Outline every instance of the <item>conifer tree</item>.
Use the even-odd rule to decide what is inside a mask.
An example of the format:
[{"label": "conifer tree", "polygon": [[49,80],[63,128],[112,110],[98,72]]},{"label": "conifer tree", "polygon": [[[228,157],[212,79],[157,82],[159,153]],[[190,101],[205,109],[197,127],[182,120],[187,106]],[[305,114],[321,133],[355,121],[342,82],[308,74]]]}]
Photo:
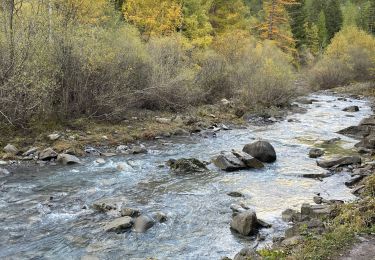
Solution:
[{"label": "conifer tree", "polygon": [[333,38],[336,33],[341,29],[343,21],[343,17],[341,9],[339,0],[329,0],[325,9],[325,15],[327,32],[328,40],[329,41]]},{"label": "conifer tree", "polygon": [[288,11],[290,18],[290,25],[293,36],[296,42],[296,47],[298,50],[301,46],[306,44],[306,11],[304,7],[304,4],[305,0],[297,0],[295,5],[294,3],[288,7]]},{"label": "conifer tree", "polygon": [[260,33],[262,38],[275,41],[278,46],[287,52],[293,52],[296,50],[294,48],[295,42],[289,30],[289,19],[286,7],[296,4],[296,0],[268,0],[264,1],[264,5],[263,9],[266,16],[265,18],[265,22],[259,26]]},{"label": "conifer tree", "polygon": [[328,38],[328,34],[326,25],[326,21],[325,14],[322,9],[319,15],[318,21],[317,24],[318,32],[320,47],[322,49],[326,47],[327,45]]}]

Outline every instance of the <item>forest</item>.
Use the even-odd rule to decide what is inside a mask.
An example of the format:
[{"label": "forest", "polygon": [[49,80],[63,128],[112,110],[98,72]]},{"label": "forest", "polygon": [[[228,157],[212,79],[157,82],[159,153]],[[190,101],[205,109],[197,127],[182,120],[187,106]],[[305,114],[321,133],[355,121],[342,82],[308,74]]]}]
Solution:
[{"label": "forest", "polygon": [[110,121],[122,120],[128,111],[142,109],[158,111],[182,111],[189,107],[214,103],[223,98],[234,99],[248,107],[283,107],[301,88],[324,89],[355,82],[374,79],[375,49],[375,2],[370,0],[148,0],[66,0],[1,0],[0,11],[0,119],[2,126],[27,128],[30,123],[42,120],[54,120],[62,122],[82,118]]}]

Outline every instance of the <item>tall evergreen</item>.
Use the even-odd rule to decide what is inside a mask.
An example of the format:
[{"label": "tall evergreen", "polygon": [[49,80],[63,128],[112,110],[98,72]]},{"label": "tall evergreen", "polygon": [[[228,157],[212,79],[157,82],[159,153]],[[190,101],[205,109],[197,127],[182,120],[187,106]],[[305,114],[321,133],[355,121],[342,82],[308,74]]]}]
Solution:
[{"label": "tall evergreen", "polygon": [[318,17],[317,25],[319,41],[321,50],[327,46],[328,39],[328,35],[326,23],[326,18],[325,14],[322,9]]},{"label": "tall evergreen", "polygon": [[306,44],[306,30],[305,32],[306,26],[305,27],[307,15],[306,10],[304,4],[305,4],[305,0],[297,0],[295,4],[289,6],[288,9],[288,14],[289,12],[291,30],[294,38],[296,41],[296,46],[299,50],[302,46]]},{"label": "tall evergreen", "polygon": [[336,33],[341,29],[343,22],[343,17],[340,4],[340,0],[329,0],[325,9],[325,15],[327,32],[328,40],[329,41],[333,38]]}]

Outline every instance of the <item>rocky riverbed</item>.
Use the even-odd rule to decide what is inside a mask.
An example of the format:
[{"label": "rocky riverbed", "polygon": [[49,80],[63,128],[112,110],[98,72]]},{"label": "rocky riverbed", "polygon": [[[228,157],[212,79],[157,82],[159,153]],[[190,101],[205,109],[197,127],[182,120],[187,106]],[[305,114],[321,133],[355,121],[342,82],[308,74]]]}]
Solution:
[{"label": "rocky riverbed", "polygon": [[[254,246],[263,247],[272,243],[273,238],[283,236],[289,224],[282,219],[282,212],[288,209],[299,210],[304,203],[311,203],[318,192],[324,205],[329,205],[326,201],[348,201],[356,198],[345,184],[353,181],[353,165],[364,162],[357,160],[357,151],[352,149],[359,141],[357,136],[348,136],[336,133],[344,128],[357,125],[372,113],[368,103],[361,100],[318,94],[299,101],[301,107],[308,110],[303,114],[293,114],[279,122],[229,131],[212,131],[216,134],[203,138],[198,136],[163,138],[135,147],[123,147],[125,152],[119,155],[97,158],[94,151],[91,157],[77,159],[64,155],[53,154],[61,163],[41,167],[11,168],[3,166],[0,190],[0,218],[3,224],[0,228],[0,257],[26,258],[39,257],[66,257],[75,259],[90,256],[106,259],[123,257],[128,258],[218,259],[224,256],[234,256],[243,246]],[[273,146],[276,156],[271,152],[264,157],[253,153],[250,159],[242,153],[251,151],[249,145],[255,143],[260,139],[266,140]],[[251,212],[262,222],[259,232],[249,232],[233,223],[234,219],[249,219],[259,227],[259,223]],[[188,165],[195,174],[180,174],[182,165]],[[231,156],[220,163],[210,163],[212,159],[216,160],[225,153]],[[311,149],[321,149],[323,153],[316,150],[313,157],[319,157],[320,168],[311,156]],[[200,162],[194,161],[177,161],[182,158],[196,158]],[[237,172],[232,172],[234,160],[239,167]],[[315,212],[304,204],[305,212]],[[231,224],[234,230],[243,230],[242,235],[230,229]],[[230,172],[223,166],[230,161]],[[64,166],[74,159],[77,164]],[[301,215],[292,211],[291,218]],[[345,109],[354,106],[359,108]],[[239,163],[235,159],[242,158]],[[369,139],[364,148],[368,147]]]}]

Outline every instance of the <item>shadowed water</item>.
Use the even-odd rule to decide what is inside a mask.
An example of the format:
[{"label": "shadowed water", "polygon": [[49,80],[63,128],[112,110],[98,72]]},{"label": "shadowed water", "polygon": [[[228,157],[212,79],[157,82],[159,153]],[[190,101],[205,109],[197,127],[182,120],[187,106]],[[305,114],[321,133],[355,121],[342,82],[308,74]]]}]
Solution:
[{"label": "shadowed water", "polygon": [[[315,192],[321,192],[324,197],[350,200],[354,198],[343,184],[349,175],[339,174],[321,181],[302,178],[301,174],[318,173],[325,171],[316,166],[315,160],[307,158],[308,150],[320,140],[341,137],[340,147],[349,148],[357,141],[334,133],[350,125],[356,125],[371,112],[367,103],[359,100],[338,101],[336,97],[321,95],[313,95],[319,102],[306,106],[308,113],[290,115],[300,122],[283,121],[272,125],[220,132],[217,138],[202,139],[197,137],[161,140],[147,144],[150,153],[143,155],[127,155],[107,159],[107,164],[97,165],[94,158],[88,158],[83,165],[66,167],[52,166],[15,171],[11,176],[0,179],[0,194],[0,258],[67,259],[79,259],[83,256],[96,256],[102,259],[125,259],[155,257],[159,259],[219,259],[223,256],[233,257],[243,246],[255,244],[254,238],[245,238],[232,233],[229,227],[231,216],[230,204],[242,201],[256,210],[258,216],[274,226],[261,232],[268,237],[260,246],[267,244],[274,236],[281,235],[288,225],[281,221],[281,212],[287,208],[298,208],[303,202],[310,202]],[[207,161],[222,150],[241,149],[245,144],[261,138],[269,140],[275,147],[278,155],[278,161],[260,170],[248,170],[235,173],[220,172],[211,165],[212,173],[193,176],[177,176],[170,173],[167,168],[160,168],[169,158],[193,157]],[[168,222],[156,225],[145,234],[130,232],[119,234],[102,232],[102,225],[111,218],[105,214],[94,213],[90,208],[83,209],[85,205],[90,206],[95,199],[123,197],[129,207],[139,208],[146,213],[161,211],[167,214]],[[346,117],[351,113],[341,112],[343,108],[350,105],[360,105],[360,112],[352,113],[353,117]],[[225,194],[231,191],[241,191],[246,198],[232,198]],[[127,170],[119,171],[115,167],[121,162]]]}]

